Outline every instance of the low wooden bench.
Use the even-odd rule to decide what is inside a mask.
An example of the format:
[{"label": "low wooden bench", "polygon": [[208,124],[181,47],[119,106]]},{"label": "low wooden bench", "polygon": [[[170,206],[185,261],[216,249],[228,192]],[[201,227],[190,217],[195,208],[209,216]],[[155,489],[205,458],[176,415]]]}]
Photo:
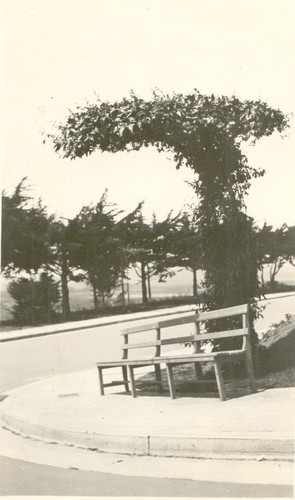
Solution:
[{"label": "low wooden bench", "polygon": [[[161,356],[161,346],[175,344],[184,343],[193,341],[193,335],[169,338],[165,339],[161,338],[161,330],[168,327],[187,324],[195,325],[196,313],[188,315],[150,323],[139,326],[133,327],[123,330],[121,334],[124,340],[122,348],[123,354],[122,359],[115,361],[101,361],[96,363],[98,369],[100,393],[104,396],[104,388],[119,385],[124,385],[126,392],[129,392],[129,377],[130,379],[132,396],[136,398],[136,393],[134,377],[134,369],[149,366],[153,367],[155,374],[155,382],[152,383],[157,385],[160,390],[162,389],[161,374],[160,364],[153,360]],[[122,379],[113,381],[108,383],[104,383],[103,376],[104,370],[119,367],[122,369]],[[136,354],[138,350],[141,352],[148,348],[153,350],[152,355],[134,359],[130,359],[130,353],[135,350]],[[138,342],[138,334],[145,333],[149,340],[142,342]]]},{"label": "low wooden bench", "polygon": [[[127,329],[122,332],[124,340],[122,360],[113,362],[98,362],[97,366],[99,374],[100,392],[104,395],[104,387],[121,384],[125,384],[125,390],[128,391],[130,382],[132,396],[136,398],[136,387],[134,371],[137,367],[152,366],[155,373],[155,384],[162,390],[161,371],[161,365],[164,364],[166,368],[170,394],[173,400],[176,396],[175,384],[173,378],[173,368],[180,365],[193,364],[195,368],[196,374],[200,374],[200,364],[209,362],[213,363],[219,395],[222,401],[226,399],[226,393],[222,370],[224,364],[231,363],[241,359],[245,361],[250,387],[254,393],[256,389],[251,352],[249,322],[249,310],[247,304],[224,309],[199,313],[160,321],[149,324]],[[208,352],[202,350],[203,344],[208,347],[208,343],[212,340],[241,337],[241,346],[237,349]],[[227,330],[207,332],[206,327],[210,321],[218,322],[218,320],[234,317],[239,328]],[[123,380],[104,384],[103,379],[103,369],[115,367],[122,367]],[[179,335],[163,338],[162,331],[167,328],[190,323],[192,327],[190,334]],[[181,345],[191,343],[193,347],[193,352],[181,354],[169,354],[163,353],[162,347],[175,344]],[[141,349],[154,347],[154,355],[146,358],[132,360],[128,357],[130,349]],[[141,342],[136,342],[136,335],[143,332],[150,336],[154,333],[152,340]]]}]

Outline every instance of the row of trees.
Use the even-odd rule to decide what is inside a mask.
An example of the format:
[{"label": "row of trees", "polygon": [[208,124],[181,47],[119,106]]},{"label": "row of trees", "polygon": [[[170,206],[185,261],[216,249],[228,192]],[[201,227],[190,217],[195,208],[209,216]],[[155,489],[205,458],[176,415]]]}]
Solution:
[{"label": "row of trees", "polygon": [[[4,275],[14,281],[8,290],[19,299],[19,294],[24,295],[24,287],[31,289],[30,295],[35,295],[34,304],[40,295],[34,288],[47,283],[51,290],[58,282],[61,297],[63,316],[65,320],[69,317],[70,307],[68,281],[85,281],[92,286],[95,309],[112,295],[115,289],[121,288],[122,301],[125,305],[125,284],[128,277],[128,268],[133,267],[140,278],[142,289],[142,300],[145,304],[151,296],[151,277],[157,275],[162,281],[172,274],[172,268],[178,265],[184,265],[195,273],[200,264],[195,262],[195,255],[199,255],[197,234],[193,219],[186,213],[175,215],[170,212],[165,220],[159,222],[154,214],[151,223],[145,222],[142,213],[142,203],[126,215],[114,204],[108,203],[106,191],[97,204],[83,207],[77,216],[65,222],[47,214],[46,209],[39,200],[38,206],[32,207],[23,178],[12,195],[2,194],[2,251],[1,268]],[[56,293],[48,293],[48,297],[57,298]],[[187,246],[186,257],[182,252]],[[181,232],[182,240],[176,235]],[[195,283],[195,295],[198,290]]]},{"label": "row of trees", "polygon": [[[53,305],[61,296],[63,319],[68,319],[70,314],[69,281],[85,281],[92,286],[95,309],[104,304],[116,290],[121,289],[122,304],[125,304],[126,283],[130,267],[134,268],[141,282],[143,304],[151,298],[151,278],[156,275],[161,282],[174,274],[175,267],[191,269],[193,278],[193,296],[197,298],[197,270],[202,269],[209,263],[217,271],[220,262],[232,262],[236,257],[236,245],[243,245],[246,251],[250,248],[245,271],[250,287],[255,285],[257,270],[261,271],[261,284],[264,284],[263,266],[270,265],[270,284],[274,285],[276,275],[286,261],[295,265],[295,227],[275,229],[266,225],[261,229],[255,228],[251,219],[240,213],[234,226],[225,222],[211,227],[212,246],[208,245],[208,230],[204,241],[199,223],[197,208],[175,215],[171,212],[162,222],[154,215],[150,224],[145,221],[142,214],[142,203],[126,215],[115,204],[108,202],[106,191],[96,205],[84,206],[76,217],[65,222],[47,213],[40,200],[37,206],[32,206],[23,178],[12,195],[2,194],[2,255],[1,268],[6,277],[13,279],[8,289],[18,303],[27,300],[31,323],[51,320]],[[227,283],[229,270],[225,264],[220,279]],[[231,252],[223,246],[224,232],[231,243]],[[210,288],[210,275],[205,286]],[[20,309],[16,307],[15,314],[20,313]],[[233,288],[232,295],[237,293]]]}]

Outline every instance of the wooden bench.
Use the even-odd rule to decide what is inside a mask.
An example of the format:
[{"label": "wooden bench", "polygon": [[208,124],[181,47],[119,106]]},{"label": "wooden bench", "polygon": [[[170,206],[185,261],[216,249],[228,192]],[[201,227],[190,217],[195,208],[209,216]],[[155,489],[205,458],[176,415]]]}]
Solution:
[{"label": "wooden bench", "polygon": [[[134,369],[149,366],[153,367],[155,374],[155,382],[152,383],[157,385],[160,390],[162,389],[161,374],[160,364],[153,360],[161,356],[161,346],[188,342],[193,342],[193,335],[165,339],[161,338],[161,330],[170,326],[189,324],[195,325],[196,313],[188,315],[161,321],[157,321],[139,326],[129,328],[122,331],[123,343],[122,350],[123,352],[122,359],[115,361],[102,361],[96,363],[98,371],[100,391],[101,395],[104,395],[104,388],[119,385],[124,385],[126,392],[129,392],[129,378],[131,385],[131,394],[136,398],[136,393],[134,377]],[[104,383],[103,376],[104,369],[110,369],[120,367],[122,371],[122,379],[113,381],[108,383]],[[152,349],[152,354],[148,356],[134,359],[130,359],[130,354],[133,350],[137,353],[138,349],[141,352],[147,349]],[[144,332],[149,339],[148,341],[138,342],[138,335]]]},{"label": "wooden bench", "polygon": [[[162,390],[161,371],[161,365],[165,364],[170,394],[173,400],[176,396],[175,384],[173,378],[173,368],[180,365],[193,364],[197,375],[200,375],[200,363],[213,363],[219,395],[222,401],[226,399],[226,393],[222,370],[224,364],[231,363],[241,359],[245,361],[249,381],[252,392],[256,391],[251,351],[249,323],[249,310],[247,304],[224,309],[199,313],[160,321],[138,327],[130,328],[122,332],[124,340],[122,360],[114,362],[98,362],[97,366],[99,374],[100,392],[104,395],[104,388],[113,385],[124,384],[127,392],[130,384],[132,396],[136,398],[136,387],[134,371],[137,367],[152,366],[155,373],[155,384]],[[224,350],[217,352],[208,352],[208,341],[227,338],[233,339],[238,337],[242,339],[241,345],[238,349]],[[235,319],[239,328],[226,330],[207,333],[206,327],[210,321],[216,322],[227,318]],[[115,367],[122,367],[123,380],[104,384],[103,379],[103,369]],[[189,335],[186,334],[163,338],[162,331],[167,328],[185,324],[192,325],[192,330]],[[179,346],[190,342],[193,346],[193,352],[180,354],[164,354],[162,347],[175,344]],[[144,358],[132,360],[128,358],[130,349],[140,349],[154,347],[154,354],[148,358]],[[154,333],[152,340],[141,342],[136,342],[136,335],[143,332],[150,336]],[[207,348],[207,352],[202,349],[204,343]]]}]

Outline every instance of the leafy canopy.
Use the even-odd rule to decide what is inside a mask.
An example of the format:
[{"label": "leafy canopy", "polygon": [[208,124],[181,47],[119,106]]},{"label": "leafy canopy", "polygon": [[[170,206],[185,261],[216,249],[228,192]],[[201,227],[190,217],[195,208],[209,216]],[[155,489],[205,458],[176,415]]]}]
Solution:
[{"label": "leafy canopy", "polygon": [[173,151],[177,169],[183,164],[194,169],[201,177],[209,166],[214,176],[223,185],[228,186],[228,176],[232,176],[232,182],[247,183],[252,175],[258,175],[262,172],[249,167],[246,157],[242,153],[240,147],[241,142],[250,140],[254,142],[261,137],[270,135],[276,130],[282,132],[287,125],[287,119],[281,111],[270,108],[267,104],[259,100],[255,101],[246,100],[242,101],[235,97],[203,95],[196,91],[186,95],[180,94],[166,95],[154,91],[152,100],[145,100],[131,93],[129,97],[117,102],[103,102],[99,100],[95,103],[80,107],[70,113],[65,123],[57,125],[57,133],[51,136],[56,151],[62,151],[64,156],[72,159],[89,155],[97,149],[112,153],[129,150],[138,150],[142,147],[155,146],[158,151]]},{"label": "leafy canopy", "polygon": [[208,140],[212,133],[216,134],[218,130],[227,136],[229,141],[254,140],[273,133],[277,128],[281,133],[287,124],[286,118],[281,111],[270,108],[267,104],[260,101],[241,101],[235,97],[220,96],[220,97],[202,95],[195,91],[190,95],[176,94],[170,96],[154,92],[152,100],[147,101],[138,97],[132,92],[129,97],[114,103],[98,101],[94,104],[88,104],[84,108],[78,107],[76,111],[70,112],[66,123],[58,125],[58,134],[53,137],[55,151],[62,149],[65,157],[75,158],[90,154],[97,149],[110,152],[125,151],[128,145],[137,150],[144,146],[154,145],[160,150],[165,149],[174,150],[179,166],[184,160],[190,167],[190,155],[194,160],[198,155],[203,156],[208,148],[218,149],[219,144],[218,137],[212,143]]}]

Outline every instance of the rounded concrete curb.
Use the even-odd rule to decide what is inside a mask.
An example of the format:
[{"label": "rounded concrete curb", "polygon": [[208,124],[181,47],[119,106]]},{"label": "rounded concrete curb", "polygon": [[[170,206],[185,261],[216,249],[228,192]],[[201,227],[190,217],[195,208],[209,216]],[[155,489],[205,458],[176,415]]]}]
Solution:
[{"label": "rounded concrete curb", "polygon": [[[268,391],[222,402],[217,399],[181,399],[172,400],[168,397],[141,397],[134,399],[124,394],[110,394],[103,397],[98,395],[96,375],[96,369],[55,376],[32,383],[11,391],[5,395],[0,405],[0,425],[4,428],[20,435],[49,443],[55,443],[103,452],[134,455],[193,458],[204,458],[292,460],[294,455],[294,426],[292,417],[295,405],[293,388]],[[117,374],[110,373],[111,378]]]},{"label": "rounded concrete curb", "polygon": [[240,436],[212,436],[194,435],[190,436],[144,435],[98,434],[94,432],[83,432],[66,429],[56,429],[19,419],[2,411],[1,416],[1,423],[2,427],[24,437],[28,437],[47,442],[77,447],[100,452],[135,455],[170,457],[224,459],[244,459],[253,460],[262,459],[291,461],[294,455],[294,440],[283,436],[262,437],[258,435]]}]

